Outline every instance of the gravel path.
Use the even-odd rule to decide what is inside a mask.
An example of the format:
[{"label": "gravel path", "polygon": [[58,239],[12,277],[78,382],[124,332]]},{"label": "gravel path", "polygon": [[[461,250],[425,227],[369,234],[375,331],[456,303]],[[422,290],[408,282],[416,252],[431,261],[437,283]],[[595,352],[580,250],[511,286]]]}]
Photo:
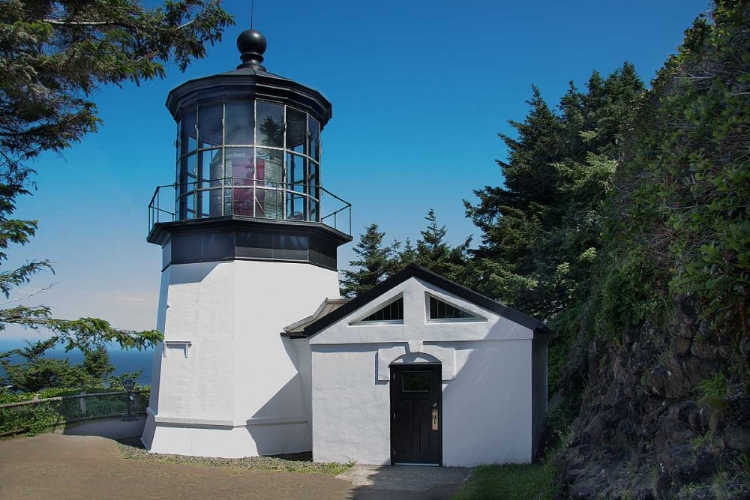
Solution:
[{"label": "gravel path", "polygon": [[[382,467],[317,464],[303,460],[305,456],[287,456],[283,458],[209,459],[168,455],[150,455],[143,449],[102,437],[56,434],[44,434],[33,437],[19,437],[0,441],[0,500],[35,500],[39,499],[76,500],[98,499],[119,500],[147,499],[151,500],[194,499],[286,499],[427,500],[446,500],[460,489],[471,473],[468,469],[417,467]],[[345,470],[337,477],[333,475]]]},{"label": "gravel path", "polygon": [[339,480],[329,474],[299,473],[253,470],[159,462],[124,458],[115,441],[100,437],[44,434],[29,438],[24,437],[0,441],[0,497],[4,500],[24,500],[53,498],[57,500],[107,499],[118,500],[131,500],[135,498],[154,499],[342,499],[356,498],[357,494],[350,482]]}]

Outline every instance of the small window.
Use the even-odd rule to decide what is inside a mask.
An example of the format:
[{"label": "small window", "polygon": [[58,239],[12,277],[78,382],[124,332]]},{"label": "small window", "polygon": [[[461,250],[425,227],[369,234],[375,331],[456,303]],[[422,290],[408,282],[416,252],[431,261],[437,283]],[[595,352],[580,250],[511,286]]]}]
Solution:
[{"label": "small window", "polygon": [[429,299],[429,319],[432,320],[455,319],[480,319],[479,317],[464,310],[447,303],[434,297],[430,296]]},{"label": "small window", "polygon": [[430,372],[402,372],[402,392],[430,392]]},{"label": "small window", "polygon": [[392,302],[361,320],[361,322],[371,322],[394,321],[403,321],[404,317],[403,312],[403,297],[400,298]]}]

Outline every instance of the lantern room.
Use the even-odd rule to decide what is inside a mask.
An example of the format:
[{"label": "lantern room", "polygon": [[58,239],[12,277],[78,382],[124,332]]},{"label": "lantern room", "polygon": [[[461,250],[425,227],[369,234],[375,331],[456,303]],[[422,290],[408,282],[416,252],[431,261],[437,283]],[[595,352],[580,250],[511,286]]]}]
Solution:
[{"label": "lantern room", "polygon": [[235,215],[259,218],[318,222],[320,218],[319,166],[320,162],[320,122],[309,113],[288,104],[254,99],[224,99],[220,101],[194,105],[181,111],[178,122],[177,159],[176,183],[178,187],[177,210],[180,220],[186,220]]},{"label": "lantern room", "polygon": [[330,102],[317,91],[286,78],[268,72],[262,64],[267,40],[256,30],[247,30],[239,36],[237,44],[242,62],[235,70],[189,81],[171,90],[166,104],[177,124],[175,183],[158,189],[150,206],[149,232],[162,223],[223,218],[264,220],[270,222],[318,223],[347,235],[351,232],[350,205],[321,186],[321,132],[332,116]]}]

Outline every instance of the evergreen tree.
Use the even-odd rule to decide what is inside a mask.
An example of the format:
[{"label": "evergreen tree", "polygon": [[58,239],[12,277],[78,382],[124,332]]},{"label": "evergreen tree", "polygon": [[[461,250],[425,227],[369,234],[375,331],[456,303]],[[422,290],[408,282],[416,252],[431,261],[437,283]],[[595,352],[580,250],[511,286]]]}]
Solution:
[{"label": "evergreen tree", "polygon": [[587,92],[581,93],[572,82],[559,104],[560,114],[554,114],[534,86],[529,112],[524,122],[510,122],[517,131],[518,138],[501,135],[509,151],[507,162],[499,161],[506,185],[475,191],[480,201],[476,206],[466,202],[467,214],[482,231],[482,245],[472,253],[475,258],[474,286],[489,295],[548,321],[554,318],[585,291],[592,262],[600,245],[600,212],[603,201],[611,188],[624,130],[632,117],[636,98],[644,89],[631,64],[627,63],[605,79],[595,71],[587,83]]},{"label": "evergreen tree", "polygon": [[612,188],[626,133],[634,115],[637,99],[644,89],[631,64],[625,63],[621,68],[605,78],[595,71],[588,82],[586,92],[581,92],[571,83],[567,92],[560,100],[558,113],[554,114],[534,87],[528,115],[523,122],[511,122],[517,133],[517,138],[501,135],[508,149],[508,160],[498,162],[505,179],[505,185],[474,191],[480,201],[475,205],[465,202],[467,214],[482,232],[481,245],[472,252],[470,286],[487,295],[547,322],[555,333],[550,344],[550,387],[554,386],[567,353],[592,282],[592,273],[603,245],[602,231],[604,204]]},{"label": "evergreen tree", "polygon": [[[0,173],[0,263],[8,257],[6,251],[13,244],[27,244],[36,233],[38,221],[12,219],[19,198],[27,193],[34,171],[28,163],[46,152],[60,153],[97,129],[101,122],[95,104],[90,98],[101,86],[164,77],[166,64],[175,63],[182,72],[192,61],[206,56],[206,45],[220,40],[224,27],[233,23],[232,18],[221,7],[219,0],[175,0],[146,9],[138,0],[73,0],[62,2],[50,0],[7,0],[0,3]],[[160,340],[159,331],[137,332],[115,328],[102,319],[86,318],[71,321],[54,318],[48,306],[22,306],[0,309],[0,331],[10,323],[33,329],[46,329],[54,335],[51,339],[16,353],[27,361],[22,366],[9,363],[9,353],[0,356],[8,377],[30,377],[36,381],[14,384],[26,388],[80,382],[80,374],[87,374],[85,369],[67,369],[66,363],[44,358],[39,353],[61,342],[68,350],[80,347],[88,357],[88,370],[101,376],[109,371],[104,344],[113,341],[125,348],[142,348]],[[29,262],[15,270],[0,272],[0,292],[7,297],[19,286],[29,282],[37,273],[52,269],[49,260]]]},{"label": "evergreen tree", "polygon": [[380,232],[377,224],[373,223],[366,228],[354,250],[359,258],[349,263],[354,269],[343,271],[344,278],[341,282],[341,294],[346,297],[355,297],[370,289],[394,273],[398,265],[397,254],[398,242],[390,246],[383,246],[384,232]]},{"label": "evergreen tree", "polygon": [[407,237],[404,244],[404,249],[399,252],[398,257],[398,265],[399,269],[401,269],[412,263],[416,263],[417,259],[417,251],[412,244],[411,239]]},{"label": "evergreen tree", "polygon": [[470,237],[462,244],[453,248],[445,240],[447,233],[446,227],[438,224],[434,210],[430,209],[425,219],[428,223],[428,227],[420,232],[421,238],[417,241],[414,261],[423,267],[454,281],[465,282],[464,269],[467,258],[466,254],[471,241]]},{"label": "evergreen tree", "polygon": [[0,4],[0,58],[3,70],[0,74],[0,169],[5,172],[19,172],[27,168],[25,162],[46,151],[60,152],[79,141],[87,134],[96,131],[100,123],[95,104],[88,98],[103,85],[165,77],[165,63],[175,63],[183,72],[193,60],[205,57],[207,44],[220,40],[223,28],[234,21],[221,7],[219,0],[175,0],[147,9],[137,0],[6,0]]},{"label": "evergreen tree", "polygon": [[85,351],[82,366],[88,376],[93,380],[99,381],[108,379],[115,370],[115,367],[111,364],[109,355],[106,347],[100,345],[94,348]]},{"label": "evergreen tree", "polygon": [[527,102],[531,108],[524,122],[509,121],[518,133],[516,138],[503,134],[499,134],[509,151],[507,161],[496,160],[505,180],[505,186],[489,187],[474,192],[480,201],[476,206],[465,201],[467,215],[482,232],[481,245],[471,252],[476,263],[472,286],[485,294],[508,304],[521,307],[524,302],[520,296],[526,291],[535,288],[533,245],[543,228],[543,224],[547,211],[555,198],[558,185],[557,172],[554,166],[561,158],[559,140],[564,131],[559,119],[552,111],[542,97],[538,88],[532,87],[533,97]]}]

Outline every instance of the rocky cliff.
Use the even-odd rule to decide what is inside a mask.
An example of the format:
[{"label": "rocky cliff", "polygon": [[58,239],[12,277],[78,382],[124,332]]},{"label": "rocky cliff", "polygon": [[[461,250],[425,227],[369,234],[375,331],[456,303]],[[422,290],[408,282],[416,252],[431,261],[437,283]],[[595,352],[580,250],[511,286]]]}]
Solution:
[{"label": "rocky cliff", "polygon": [[722,373],[732,373],[741,363],[735,339],[712,332],[707,321],[701,321],[689,298],[681,297],[675,303],[675,318],[667,329],[656,329],[648,325],[631,330],[607,347],[595,341],[588,344],[588,351],[577,367],[570,366],[557,399],[579,389],[583,390],[582,410],[567,448],[557,456],[563,498],[589,499],[750,498],[750,400],[736,383],[738,378],[725,379]]}]

